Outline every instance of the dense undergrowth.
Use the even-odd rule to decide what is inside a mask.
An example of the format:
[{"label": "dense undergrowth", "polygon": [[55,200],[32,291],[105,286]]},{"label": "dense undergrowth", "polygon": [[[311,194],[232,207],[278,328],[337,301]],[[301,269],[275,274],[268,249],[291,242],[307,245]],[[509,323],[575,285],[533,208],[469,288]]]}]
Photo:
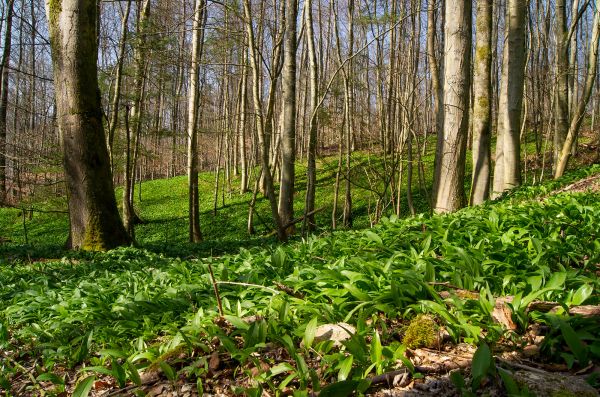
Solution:
[{"label": "dense undergrowth", "polygon": [[[599,304],[600,228],[600,201],[597,193],[550,193],[560,187],[600,171],[593,166],[544,185],[522,188],[497,202],[447,215],[420,215],[409,219],[386,218],[374,229],[338,232],[279,247],[242,249],[236,254],[198,258],[193,255],[177,258],[129,247],[104,254],[72,254],[60,260],[0,260],[0,381],[6,391],[29,371],[33,379],[25,389],[36,395],[49,380],[58,394],[65,386],[65,374],[77,370],[81,392],[97,377],[109,375],[119,387],[143,382],[139,374],[157,371],[172,381],[184,378],[197,383],[198,390],[211,391],[213,377],[233,378],[229,391],[259,396],[264,388],[277,395],[293,390],[299,395],[321,390],[321,395],[344,395],[345,390],[367,390],[369,377],[404,366],[413,370],[402,339],[409,320],[426,312],[450,335],[452,343],[523,345],[522,337],[532,322],[543,323],[549,329],[539,360],[566,364],[570,368],[580,369],[600,359],[600,329],[587,319],[528,311],[528,304],[535,300],[558,302],[564,310],[582,304]],[[330,341],[314,342],[317,325],[343,323],[356,327],[356,334],[339,348]],[[496,297],[514,296],[510,308],[518,330],[510,334],[491,318]],[[220,320],[218,305],[210,272],[212,268],[225,318]],[[472,296],[458,296],[456,289],[477,292]]]}]

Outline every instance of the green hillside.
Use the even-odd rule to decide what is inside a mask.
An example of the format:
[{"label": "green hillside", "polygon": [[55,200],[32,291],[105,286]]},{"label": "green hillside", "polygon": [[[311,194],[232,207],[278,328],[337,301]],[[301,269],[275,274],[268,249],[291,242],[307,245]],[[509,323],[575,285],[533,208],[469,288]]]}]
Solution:
[{"label": "green hillside", "polygon": [[[475,390],[486,376],[488,388],[500,383],[488,345],[496,352],[536,346],[535,362],[580,369],[600,359],[600,334],[595,320],[561,314],[580,305],[598,305],[600,246],[599,232],[600,202],[597,191],[552,193],[572,182],[600,174],[598,165],[541,186],[524,187],[497,202],[447,215],[421,215],[408,219],[386,218],[373,229],[337,232],[281,246],[245,248],[225,256],[169,255],[185,249],[185,178],[144,183],[139,211],[147,223],[137,230],[142,245],[164,247],[167,255],[136,248],[123,248],[103,254],[70,253],[62,259],[27,259],[22,254],[0,261],[0,386],[19,395],[55,395],[91,384],[98,396],[103,389],[143,394],[162,383],[178,390],[187,385],[205,393],[294,395],[346,395],[346,390],[373,391],[383,374],[401,370],[417,379],[427,368],[414,360],[414,352],[433,339],[452,352],[463,342],[480,347],[463,380],[466,388]],[[246,196],[220,209],[211,227],[210,205],[204,204],[205,233],[229,231],[228,241],[243,240]],[[20,253],[64,241],[64,215],[37,214],[27,224],[31,246]],[[353,336],[340,346],[314,337],[320,325],[342,323],[354,329]],[[513,297],[506,306],[514,331],[492,319],[499,297]],[[1,220],[18,235],[20,214],[12,212],[13,224],[5,209]],[[552,314],[531,304],[550,301],[559,311]],[[530,334],[542,324],[543,341],[533,344]],[[429,324],[409,338],[411,324]],[[426,334],[426,329],[439,329],[443,339]],[[456,375],[453,382],[461,386],[461,377]],[[510,370],[501,376],[512,379]],[[51,232],[54,239],[43,240]]]}]

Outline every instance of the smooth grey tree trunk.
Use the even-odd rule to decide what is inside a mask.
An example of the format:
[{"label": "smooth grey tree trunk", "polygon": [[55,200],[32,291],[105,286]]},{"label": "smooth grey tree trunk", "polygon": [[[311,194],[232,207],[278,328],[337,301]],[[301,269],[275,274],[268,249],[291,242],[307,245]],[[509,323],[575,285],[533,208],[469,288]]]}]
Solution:
[{"label": "smooth grey tree trunk", "polygon": [[65,176],[67,180],[70,227],[70,248],[86,250],[104,250],[128,244],[130,240],[120,220],[115,198],[103,125],[97,69],[97,5],[95,0],[47,0],[46,4],[49,26],[53,62],[58,124],[62,138],[64,156]]},{"label": "smooth grey tree trunk", "polygon": [[473,113],[472,117],[473,129],[473,148],[472,152],[473,168],[473,174],[471,198],[471,205],[479,205],[489,198],[491,177],[491,111],[492,97],[491,74],[492,52],[492,24],[493,0],[477,0],[476,38],[473,85]]},{"label": "smooth grey tree trunk", "polygon": [[[284,61],[282,78],[283,100],[281,144],[281,170],[279,200],[279,216],[283,225],[288,225],[294,218],[295,163],[296,131],[296,81],[297,29],[298,7],[297,0],[286,0],[286,26],[284,42]],[[295,228],[291,225],[285,233],[292,234]]]},{"label": "smooth grey tree trunk", "polygon": [[313,23],[312,8],[313,0],[305,0],[305,6],[304,11],[307,40],[309,67],[310,90],[309,97],[310,116],[309,125],[308,161],[307,168],[307,187],[305,201],[305,207],[303,229],[303,235],[305,231],[313,231],[316,227],[315,217],[314,213],[315,207],[316,183],[316,159],[317,153],[318,121],[317,117],[318,111],[318,93],[319,89],[318,82],[318,65],[315,47],[315,37]]},{"label": "smooth grey tree trunk", "polygon": [[198,144],[197,139],[198,133],[198,129],[200,86],[199,79],[200,69],[200,62],[202,57],[203,45],[203,26],[205,18],[205,0],[195,0],[192,46],[192,51],[190,75],[190,88],[188,102],[188,123],[187,127],[188,143],[188,181],[189,217],[189,241],[194,243],[202,241],[202,234],[200,228],[200,218],[198,176],[199,172],[198,167]]},{"label": "smooth grey tree trunk", "polygon": [[568,46],[567,9],[565,0],[556,0],[555,5],[555,13],[556,17],[555,34],[556,45],[555,64],[556,81],[555,94],[555,111],[554,118],[555,122],[553,160],[553,169],[555,169],[568,132],[569,114],[569,69]]},{"label": "smooth grey tree trunk", "polygon": [[14,0],[8,0],[6,7],[6,29],[4,33],[4,45],[0,74],[0,164],[0,205],[4,204],[7,195],[6,188],[6,167],[7,163],[6,161],[7,147],[6,143],[7,135],[7,119],[8,101],[9,79],[9,69],[12,40],[12,25]]},{"label": "smooth grey tree trunk", "polygon": [[500,92],[500,101],[498,115],[498,132],[496,158],[494,177],[493,193],[494,197],[521,184],[520,138],[524,83],[524,70],[526,58],[525,45],[527,14],[527,4],[520,0],[509,0],[507,4],[507,17],[502,77]]},{"label": "smooth grey tree trunk", "polygon": [[[432,197],[435,199],[438,187],[436,183],[440,178],[440,174],[441,170],[439,161],[442,157],[442,151],[444,139],[443,128],[443,89],[441,81],[441,76],[436,46],[437,24],[436,18],[438,3],[434,0],[428,0],[427,19],[428,19],[427,28],[427,52],[428,64],[430,72],[433,98],[433,110],[435,117],[436,151],[434,169],[434,181],[432,193]],[[443,45],[443,36],[441,39]]]},{"label": "smooth grey tree trunk", "polygon": [[444,57],[444,102],[443,143],[438,161],[440,170],[434,183],[437,187],[434,203],[434,211],[439,212],[452,212],[464,206],[465,202],[464,182],[466,147],[468,131],[469,111],[471,44],[471,0],[447,1],[445,9],[446,14]]}]

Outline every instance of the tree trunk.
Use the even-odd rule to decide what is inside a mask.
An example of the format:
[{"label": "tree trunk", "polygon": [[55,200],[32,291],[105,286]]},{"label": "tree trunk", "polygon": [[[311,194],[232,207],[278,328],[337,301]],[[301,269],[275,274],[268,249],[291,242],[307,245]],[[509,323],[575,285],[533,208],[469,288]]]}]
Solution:
[{"label": "tree trunk", "polygon": [[7,119],[8,101],[9,79],[9,69],[12,40],[12,24],[14,0],[8,0],[6,7],[6,29],[4,33],[4,46],[0,74],[0,163],[0,205],[4,204],[6,199],[6,168],[7,164],[6,159],[7,147],[6,143],[7,133]]},{"label": "tree trunk", "polygon": [[119,52],[117,60],[114,94],[113,94],[111,110],[111,116],[108,128],[109,128],[107,140],[108,140],[108,148],[111,165],[111,170],[114,170],[113,147],[115,134],[117,126],[120,101],[122,84],[123,64],[124,66],[125,50],[128,33],[128,21],[130,13],[132,1],[128,0],[125,12],[122,21],[122,35],[119,44]]},{"label": "tree trunk", "polygon": [[440,180],[441,166],[439,162],[442,157],[443,144],[444,140],[444,135],[442,130],[443,126],[443,110],[444,106],[443,99],[443,88],[440,79],[439,62],[437,58],[436,42],[437,26],[436,20],[437,8],[436,0],[429,0],[427,14],[428,23],[427,28],[427,56],[431,79],[433,99],[433,110],[435,117],[436,151],[434,170],[434,181],[432,195],[435,201],[438,187],[436,181]]},{"label": "tree trunk", "polygon": [[434,184],[437,188],[434,203],[435,212],[449,212],[457,210],[465,205],[464,180],[466,147],[468,130],[469,108],[471,44],[471,0],[461,1],[446,1],[445,48],[444,79],[444,97],[443,146],[438,161],[440,168],[438,178]]},{"label": "tree trunk", "polygon": [[491,75],[492,49],[492,22],[493,0],[477,0],[476,44],[475,51],[473,89],[474,101],[472,118],[473,122],[473,176],[471,198],[471,204],[476,205],[480,204],[489,198],[491,169],[491,108],[492,98]]},{"label": "tree trunk", "polygon": [[519,0],[509,0],[507,4],[507,21],[502,76],[502,83],[500,93],[500,102],[498,114],[498,131],[496,159],[494,178],[494,197],[521,184],[520,140],[521,119],[524,85],[524,70],[526,57],[525,46],[527,4]]},{"label": "tree trunk", "polygon": [[195,0],[195,6],[193,28],[192,51],[192,61],[190,75],[190,88],[188,104],[188,124],[187,128],[188,140],[188,187],[189,209],[189,241],[195,243],[202,241],[202,236],[200,228],[198,174],[198,145],[197,141],[199,112],[198,106],[200,93],[199,80],[199,65],[202,57],[203,45],[203,28],[205,17],[205,0]]},{"label": "tree trunk", "polygon": [[[286,0],[286,26],[284,44],[284,60],[282,80],[283,94],[282,128],[281,139],[281,172],[279,198],[279,214],[282,224],[287,225],[294,219],[294,212],[295,166],[296,124],[296,65],[297,45],[296,41],[298,9],[297,0]],[[289,234],[293,233],[294,229],[293,225],[285,232]]]},{"label": "tree trunk", "polygon": [[245,50],[243,52],[244,59],[242,63],[242,76],[240,84],[239,122],[238,126],[239,142],[239,152],[241,177],[240,186],[240,193],[242,194],[248,192],[249,178],[246,137],[247,111],[247,79],[248,75],[247,54]]},{"label": "tree trunk", "polygon": [[309,133],[307,173],[307,187],[305,201],[305,208],[303,228],[303,235],[305,231],[313,231],[316,227],[314,211],[315,207],[316,183],[316,160],[317,152],[318,124],[317,118],[318,110],[318,66],[315,45],[315,39],[312,12],[312,0],[305,0],[305,7],[304,11],[309,62],[310,98],[309,104],[310,108]]},{"label": "tree trunk", "polygon": [[592,36],[590,39],[588,66],[585,82],[583,97],[579,102],[576,110],[573,116],[565,142],[560,156],[558,160],[554,177],[558,178],[563,175],[571,155],[571,150],[584,118],[586,109],[592,94],[597,72],[598,60],[598,53],[600,38],[600,9],[595,11]]},{"label": "tree trunk", "polygon": [[58,124],[62,138],[64,155],[65,175],[67,182],[70,225],[70,246],[75,249],[92,250],[104,250],[127,244],[130,240],[120,220],[116,203],[102,121],[102,112],[99,93],[97,67],[97,32],[96,27],[97,13],[96,0],[56,0],[46,2],[53,60]]},{"label": "tree trunk", "polygon": [[133,205],[133,201],[135,186],[135,171],[137,159],[137,150],[139,146],[138,140],[141,133],[141,128],[143,113],[143,101],[145,80],[146,60],[146,34],[150,13],[150,0],[144,0],[138,22],[138,40],[136,46],[134,58],[135,67],[134,80],[133,104],[131,110],[131,120],[133,127],[129,136],[132,141],[127,145],[129,150],[134,149],[134,154],[126,154],[131,160],[125,167],[124,171],[125,177],[125,181],[122,200],[123,214],[123,221],[125,228],[128,232],[132,231],[135,223],[139,222],[140,220],[136,213]]},{"label": "tree trunk", "polygon": [[[274,90],[274,74],[271,75],[271,84],[266,114],[263,111],[261,96],[261,79],[260,70],[261,58],[258,52],[256,39],[254,33],[254,28],[252,24],[252,13],[250,0],[244,0],[244,13],[246,20],[246,27],[248,43],[250,50],[250,61],[253,73],[253,95],[257,130],[260,162],[263,169],[261,173],[265,189],[265,193],[270,205],[272,217],[277,231],[278,239],[283,242],[287,241],[287,236],[278,213],[277,200],[274,190],[273,178],[270,169],[270,143],[272,132],[272,122]],[[274,60],[278,59],[278,55],[274,55]],[[276,69],[270,73],[279,73]]]},{"label": "tree trunk", "polygon": [[568,133],[569,107],[568,99],[569,95],[569,70],[568,47],[568,37],[566,4],[566,0],[556,0],[555,5],[556,22],[555,33],[556,42],[555,67],[556,78],[555,101],[555,118],[553,169],[556,170],[556,166],[560,157],[560,153],[564,145],[567,133]]}]

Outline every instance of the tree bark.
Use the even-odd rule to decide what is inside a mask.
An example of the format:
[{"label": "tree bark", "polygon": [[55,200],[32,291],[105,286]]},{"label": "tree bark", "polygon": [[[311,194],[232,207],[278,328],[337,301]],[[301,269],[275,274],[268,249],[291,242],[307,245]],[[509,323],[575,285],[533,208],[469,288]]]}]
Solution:
[{"label": "tree bark", "polygon": [[461,1],[446,1],[444,84],[444,99],[443,144],[439,160],[440,172],[434,184],[438,186],[434,203],[435,212],[452,212],[465,205],[464,181],[466,148],[468,130],[469,108],[471,45],[471,0]]},{"label": "tree bark", "polygon": [[114,144],[114,138],[117,127],[121,93],[123,69],[125,54],[125,50],[128,34],[128,23],[132,1],[128,0],[122,22],[122,35],[119,44],[119,52],[117,60],[115,79],[115,86],[112,101],[110,122],[108,126],[109,130],[107,139],[108,149],[111,165],[111,170],[114,170],[113,148]]},{"label": "tree bark", "polygon": [[8,0],[6,4],[6,29],[4,33],[4,46],[0,74],[0,163],[0,206],[5,203],[7,195],[6,188],[6,168],[7,164],[6,160],[7,148],[6,142],[7,136],[7,120],[8,100],[9,78],[10,57],[12,42],[12,24],[14,0]]},{"label": "tree bark", "polygon": [[492,22],[493,0],[477,0],[476,41],[474,67],[473,90],[474,100],[472,120],[473,124],[473,176],[471,198],[471,205],[479,205],[489,198],[490,188],[491,166],[491,108],[492,98],[491,75],[492,51]]},{"label": "tree bark", "polygon": [[309,105],[310,109],[309,132],[308,154],[307,175],[307,187],[305,201],[305,206],[303,228],[303,235],[305,231],[313,231],[316,227],[315,216],[314,212],[315,206],[316,180],[316,163],[317,149],[318,127],[318,92],[319,88],[318,84],[318,68],[317,57],[315,47],[315,37],[313,23],[312,8],[313,0],[305,0],[305,6],[304,11],[306,31],[309,63],[309,78],[310,82]]},{"label": "tree bark", "polygon": [[133,102],[131,110],[131,120],[133,127],[129,137],[130,142],[127,144],[128,150],[134,149],[134,154],[125,154],[132,160],[125,167],[124,171],[125,179],[123,190],[122,204],[123,210],[123,221],[126,231],[132,236],[135,223],[140,222],[139,218],[135,212],[133,201],[135,185],[135,173],[143,113],[143,102],[145,81],[146,59],[146,40],[147,26],[150,15],[150,0],[144,0],[138,22],[138,39],[135,50],[134,61],[135,64]]},{"label": "tree bark", "polygon": [[[282,224],[289,224],[294,218],[295,163],[296,129],[296,66],[297,44],[296,40],[297,30],[298,4],[296,0],[286,0],[286,26],[284,44],[284,60],[282,80],[283,94],[282,128],[281,141],[281,172],[279,198],[279,214]],[[292,234],[294,230],[293,224],[285,233]]]},{"label": "tree bark", "polygon": [[500,102],[498,114],[498,132],[496,158],[494,178],[494,197],[521,184],[520,138],[524,83],[524,70],[526,57],[525,46],[527,4],[520,0],[509,0],[507,4],[507,21],[502,76],[502,82],[500,94]]},{"label": "tree bark", "polygon": [[555,169],[559,159],[561,151],[564,145],[569,125],[569,104],[568,100],[569,96],[569,70],[568,47],[567,9],[565,0],[556,0],[555,5],[556,22],[555,33],[556,42],[555,67],[556,78],[555,101],[555,113],[554,117],[555,121],[553,161],[553,169]]},{"label": "tree bark", "polygon": [[[274,189],[273,179],[270,168],[270,143],[272,132],[272,122],[274,90],[274,78],[278,71],[272,71],[271,80],[271,84],[266,113],[263,113],[261,94],[261,80],[260,69],[261,58],[258,52],[257,44],[252,23],[252,12],[250,0],[244,0],[244,13],[246,20],[246,28],[248,44],[250,49],[250,62],[253,73],[253,94],[259,150],[259,155],[262,168],[262,176],[265,193],[270,205],[272,217],[276,227],[278,239],[283,242],[287,241],[287,235],[284,229],[278,212],[277,199]],[[274,54],[273,60],[277,63],[278,55]]]},{"label": "tree bark", "polygon": [[585,116],[585,112],[591,96],[593,89],[597,73],[599,45],[600,39],[600,10],[596,9],[594,17],[592,37],[590,38],[590,42],[588,58],[588,68],[586,76],[583,97],[579,102],[576,110],[572,118],[571,122],[560,156],[558,160],[554,177],[558,178],[563,175],[569,160],[575,140]]},{"label": "tree bark", "polygon": [[436,40],[437,30],[437,23],[436,19],[437,9],[437,5],[436,0],[428,0],[427,18],[428,22],[427,27],[427,56],[431,80],[433,99],[433,110],[435,117],[436,151],[434,169],[434,182],[432,194],[435,202],[438,187],[436,183],[440,178],[440,174],[441,170],[439,161],[442,157],[442,153],[444,140],[444,135],[442,130],[443,126],[443,110],[444,106],[443,101],[443,89],[440,78],[439,62],[437,58]]},{"label": "tree bark", "polygon": [[115,198],[102,120],[102,113],[97,73],[97,8],[95,0],[46,0],[46,6],[48,18],[53,61],[58,125],[62,136],[65,172],[67,182],[70,226],[70,246],[75,249],[90,250],[104,250],[127,244],[130,240],[120,220]]},{"label": "tree bark", "polygon": [[189,240],[194,243],[202,241],[202,236],[200,228],[198,174],[198,144],[197,140],[199,111],[198,107],[199,103],[199,72],[200,74],[199,65],[202,57],[203,45],[203,26],[205,18],[205,0],[195,0],[192,47],[192,59],[190,75],[190,90],[188,102],[188,124],[187,128],[188,140],[188,187],[189,209]]}]

